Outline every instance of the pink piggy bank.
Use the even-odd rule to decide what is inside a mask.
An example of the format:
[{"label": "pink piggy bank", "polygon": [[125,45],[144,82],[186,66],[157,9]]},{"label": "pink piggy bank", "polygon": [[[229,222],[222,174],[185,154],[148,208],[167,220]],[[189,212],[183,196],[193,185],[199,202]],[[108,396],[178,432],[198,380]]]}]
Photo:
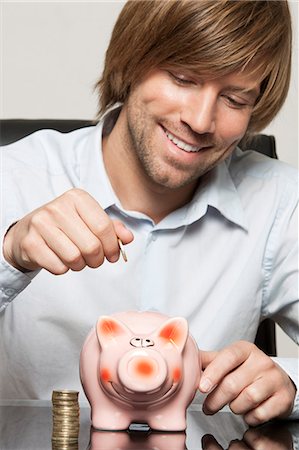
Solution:
[{"label": "pink piggy bank", "polygon": [[186,409],[194,398],[199,382],[201,367],[198,348],[193,338],[189,335],[187,321],[182,317],[171,318],[155,312],[131,312],[99,317],[95,330],[90,332],[82,348],[80,359],[80,375],[83,388],[91,406],[91,421],[94,428],[108,430],[123,430],[128,428],[131,423],[147,423],[152,429],[167,431],[181,431],[186,429]]}]

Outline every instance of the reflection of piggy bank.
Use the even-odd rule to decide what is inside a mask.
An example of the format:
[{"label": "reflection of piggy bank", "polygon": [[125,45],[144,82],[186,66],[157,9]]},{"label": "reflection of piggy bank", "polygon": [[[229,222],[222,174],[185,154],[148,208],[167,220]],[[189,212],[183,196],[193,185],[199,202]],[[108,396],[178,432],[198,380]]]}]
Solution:
[{"label": "reflection of piggy bank", "polygon": [[186,409],[193,399],[199,383],[200,371],[199,351],[195,342],[188,332],[187,321],[183,318],[172,318],[153,312],[127,312],[99,318],[96,327],[88,336],[82,349],[80,360],[80,374],[83,387],[91,406],[91,417],[93,426],[98,429],[113,430],[127,429],[132,422],[146,423],[154,430],[183,431],[186,427]]},{"label": "reflection of piggy bank", "polygon": [[146,433],[142,431],[140,432],[136,432],[104,431],[92,430],[88,450],[141,450],[186,450],[186,436],[184,432],[172,433],[154,432]]}]

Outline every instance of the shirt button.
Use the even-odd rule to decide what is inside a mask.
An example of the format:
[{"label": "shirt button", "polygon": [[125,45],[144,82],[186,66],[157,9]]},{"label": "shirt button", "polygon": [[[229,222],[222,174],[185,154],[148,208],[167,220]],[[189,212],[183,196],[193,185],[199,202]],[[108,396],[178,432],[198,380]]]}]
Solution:
[{"label": "shirt button", "polygon": [[156,233],[151,235],[151,239],[152,241],[156,241],[157,237],[158,237]]}]

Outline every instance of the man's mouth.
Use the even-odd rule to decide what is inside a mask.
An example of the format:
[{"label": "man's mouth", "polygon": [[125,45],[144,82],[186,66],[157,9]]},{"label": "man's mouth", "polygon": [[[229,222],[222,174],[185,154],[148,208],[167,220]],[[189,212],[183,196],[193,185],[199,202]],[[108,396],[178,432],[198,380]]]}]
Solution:
[{"label": "man's mouth", "polygon": [[187,152],[197,152],[201,150],[201,147],[193,145],[187,143],[175,136],[165,129],[164,130],[166,135],[168,139],[172,142],[179,148]]}]

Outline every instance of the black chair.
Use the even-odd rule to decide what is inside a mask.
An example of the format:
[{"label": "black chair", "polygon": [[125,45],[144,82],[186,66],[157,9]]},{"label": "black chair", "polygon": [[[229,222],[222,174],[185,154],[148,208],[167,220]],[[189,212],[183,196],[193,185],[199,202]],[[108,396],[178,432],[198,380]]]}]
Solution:
[{"label": "black chair", "polygon": [[[67,132],[84,127],[93,125],[96,123],[90,120],[40,119],[4,119],[0,121],[0,146],[14,142],[30,134],[35,131],[42,129],[54,129],[63,132]],[[276,340],[275,323],[270,319],[266,319],[259,326],[255,342],[258,347],[270,356],[276,356]],[[260,134],[245,140],[240,143],[240,147],[244,150],[248,149],[252,149],[273,158],[277,158],[275,140],[273,136]]]},{"label": "black chair", "polygon": [[22,138],[27,136],[36,131],[43,129],[52,129],[63,132],[69,132],[81,128],[88,126],[94,125],[97,123],[92,121],[86,120],[68,120],[60,119],[62,120],[50,119],[0,119],[0,146],[6,145],[14,142]]}]

